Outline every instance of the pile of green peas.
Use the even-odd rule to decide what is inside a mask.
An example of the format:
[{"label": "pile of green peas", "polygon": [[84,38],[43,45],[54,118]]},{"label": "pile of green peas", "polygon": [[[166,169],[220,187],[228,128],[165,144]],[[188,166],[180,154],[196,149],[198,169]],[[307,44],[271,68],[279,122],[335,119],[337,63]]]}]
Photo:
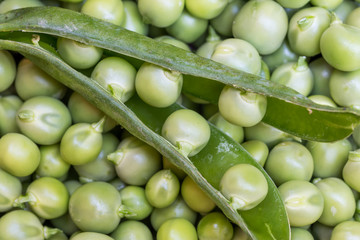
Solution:
[{"label": "pile of green peas", "polygon": [[[153,148],[131,135],[83,98],[80,93],[73,92],[39,69],[36,64],[16,53],[0,50],[0,239],[99,239],[167,239],[222,239],[226,240],[251,239],[241,229],[230,222],[207,195],[182,171],[172,164]],[[319,104],[332,106],[359,108],[360,54],[360,1],[340,0],[276,0],[137,0],[94,0],[78,1],[5,0],[0,3],[0,14],[18,8],[50,5],[69,8],[168,43],[229,66],[286,85]],[[109,56],[102,49],[64,38],[58,38],[56,48],[62,59],[72,67],[87,74],[120,101],[125,102],[136,93],[145,103],[158,108],[167,107],[177,102],[188,108],[174,112],[165,122],[161,134],[185,156],[191,157],[200,152],[210,139],[209,122],[240,143],[266,171],[276,184],[287,211],[291,229],[291,239],[346,239],[360,239],[360,126],[349,138],[330,143],[304,141],[261,122],[266,110],[266,97],[227,86],[222,90],[217,106],[181,92],[183,80],[181,73],[147,63],[135,64],[120,56]],[[268,188],[265,178],[259,170],[249,164],[238,164],[229,169],[221,179],[220,190],[236,210],[245,211],[258,205],[266,196]]]}]

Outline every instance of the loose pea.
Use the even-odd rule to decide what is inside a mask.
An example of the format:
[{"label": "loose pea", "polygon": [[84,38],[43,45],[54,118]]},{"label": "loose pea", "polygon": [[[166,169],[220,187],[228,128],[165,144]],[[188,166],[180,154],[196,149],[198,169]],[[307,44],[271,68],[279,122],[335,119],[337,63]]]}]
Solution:
[{"label": "loose pea", "polygon": [[[16,71],[16,66],[15,61],[11,53],[5,50],[0,50],[0,80],[1,78],[0,85],[0,92],[1,92],[7,89],[11,86],[15,79]],[[3,1],[0,5],[0,11],[1,13],[1,8],[4,3]]]},{"label": "loose pea", "polygon": [[356,27],[360,27],[360,7],[357,8],[350,12],[350,13],[346,19],[345,22],[346,24],[351,25]]},{"label": "loose pea", "polygon": [[310,7],[297,11],[291,18],[289,23],[288,36],[290,46],[297,54],[305,56],[314,56],[320,53],[320,39],[324,31],[329,27],[331,18],[330,12],[321,7]]},{"label": "loose pea", "polygon": [[326,178],[327,177],[341,177],[341,173],[344,166],[348,158],[348,154],[352,147],[350,142],[346,139],[330,143],[316,142],[311,141],[307,142],[306,146],[312,155],[314,162],[314,171],[313,176],[316,177]]},{"label": "loose pea", "polygon": [[183,199],[179,196],[170,206],[163,208],[154,208],[153,212],[151,214],[150,221],[151,219],[151,224],[155,231],[157,231],[163,223],[167,220],[177,218],[182,218],[186,219],[192,223],[194,225],[197,217],[197,213],[190,208],[189,207]]},{"label": "loose pea", "polygon": [[16,123],[16,115],[17,111],[21,106],[23,103],[21,99],[16,95],[11,95],[7,96],[3,96],[5,97],[0,96],[0,136],[4,135],[11,132],[18,132],[20,131]]},{"label": "loose pea", "polygon": [[315,6],[317,6],[330,10],[332,10],[339,6],[343,1],[344,0],[310,0],[310,3]]},{"label": "loose pea", "polygon": [[62,84],[53,78],[38,67],[32,62],[24,57],[19,63],[17,68],[17,72],[15,82],[15,86],[17,94],[24,100],[30,99],[30,98],[38,96],[47,96],[59,99],[63,98],[66,92],[67,88]]},{"label": "loose pea", "polygon": [[208,25],[208,21],[204,19],[199,18],[191,14],[186,10],[184,10],[176,21],[171,25],[166,28],[166,30],[169,34],[178,39],[185,42],[186,43],[192,43],[199,39],[202,34],[205,33]]},{"label": "loose pea", "polygon": [[8,133],[0,138],[0,167],[4,170],[16,177],[24,177],[30,175],[35,171],[39,164],[40,160],[40,152],[38,146],[30,139],[24,135],[17,133]]},{"label": "loose pea", "polygon": [[125,28],[126,29],[136,32],[140,34],[147,35],[148,31],[148,25],[142,21],[142,17],[139,11],[137,3],[132,1],[126,1],[123,1],[123,6],[125,14],[121,26]]},{"label": "loose pea", "polygon": [[50,221],[51,223],[54,227],[62,230],[62,232],[68,235],[72,235],[73,234],[77,231],[79,231],[78,227],[76,226],[69,213],[68,211],[67,213],[57,218],[51,219]]},{"label": "loose pea", "polygon": [[64,234],[66,233],[60,232],[57,233],[46,239],[49,240],[68,240],[68,237]]},{"label": "loose pea", "polygon": [[22,185],[19,179],[6,172],[1,169],[0,170],[0,213],[10,211],[13,207],[13,206],[15,199],[19,197],[21,195],[22,191]]},{"label": "loose pea", "polygon": [[279,66],[274,71],[271,76],[270,80],[284,85],[289,87],[295,90],[305,96],[308,96],[312,90],[314,83],[313,75],[306,61],[306,56],[300,56],[297,62],[289,62]]},{"label": "loose pea", "polygon": [[122,102],[126,102],[135,92],[135,80],[136,70],[130,63],[123,59],[119,57],[107,57],[99,62],[92,71],[91,78],[95,80],[102,86],[109,91],[112,96]]},{"label": "loose pea", "polygon": [[233,124],[244,127],[250,127],[255,125],[259,123],[265,115],[266,111],[267,104],[267,100],[266,96],[251,92],[244,91],[227,85],[223,89],[220,94],[218,104],[220,113],[224,119]]},{"label": "loose pea", "polygon": [[260,54],[270,54],[277,50],[281,45],[286,36],[288,28],[288,20],[287,15],[283,7],[275,1],[259,0],[252,0],[245,3],[236,16],[233,22],[232,31],[235,38],[239,38],[249,42],[257,49]]},{"label": "loose pea", "polygon": [[210,138],[210,128],[207,122],[201,115],[196,112],[192,110],[186,109],[177,110],[168,116],[163,125],[161,134],[165,138],[178,148],[183,155],[191,157],[195,155],[201,151],[205,147],[208,142]]},{"label": "loose pea", "polygon": [[59,144],[56,144],[52,145],[47,145],[41,146],[39,147],[40,153],[40,162],[38,167],[36,170],[36,175],[39,177],[50,177],[57,178],[59,179],[67,174],[69,170],[70,166],[70,164],[64,161],[61,156],[60,151],[60,146]]},{"label": "loose pea", "polygon": [[314,167],[314,161],[312,156],[309,150],[304,146],[299,143],[295,142],[286,141],[278,144],[270,151],[268,158],[265,164],[265,169],[270,176],[277,185],[280,185],[285,182],[292,180],[302,180],[309,181],[313,175]]},{"label": "loose pea", "polygon": [[183,82],[183,78],[181,73],[177,71],[172,71],[150,63],[143,63],[138,71],[136,75],[135,84],[136,91],[139,96],[143,101],[152,106],[157,107],[167,107],[175,103],[179,96],[180,96]]},{"label": "loose pea", "polygon": [[290,47],[287,39],[285,39],[281,45],[277,50],[270,54],[262,56],[262,60],[266,63],[269,68],[271,72],[279,66],[288,62],[295,62],[298,58],[299,57]]},{"label": "loose pea", "polygon": [[311,1],[309,0],[299,0],[295,1],[289,0],[276,0],[279,4],[285,8],[291,8],[296,9],[300,8],[304,6]]},{"label": "loose pea", "polygon": [[31,7],[43,6],[45,5],[38,0],[5,0],[0,3],[0,13],[4,13],[9,11],[22,8]]},{"label": "loose pea", "polygon": [[[359,6],[353,1],[349,0],[344,0],[340,5],[333,10],[333,11],[338,17],[340,19],[344,22],[348,17],[351,12],[356,8]],[[347,22],[346,24],[348,24]]]},{"label": "loose pea", "polygon": [[147,183],[145,187],[145,193],[146,197],[151,205],[157,208],[162,208],[170,206],[176,199],[179,193],[180,189],[180,183],[176,175],[172,171],[167,169],[164,169],[159,171],[152,176]]},{"label": "loose pea", "polygon": [[317,221],[320,217],[323,211],[324,207],[324,199],[321,192],[315,185],[307,181],[301,180],[292,180],[281,184],[278,188],[280,195],[283,201],[289,218],[290,224],[293,227],[303,227],[312,224]]},{"label": "loose pea", "polygon": [[208,121],[212,123],[221,130],[227,135],[234,139],[236,141],[240,143],[243,141],[244,137],[244,132],[243,127],[236,125],[233,124],[224,119],[219,112],[215,114],[208,120]]},{"label": "loose pea", "polygon": [[196,230],[193,224],[187,220],[182,218],[174,218],[176,219],[171,219],[164,222],[160,227],[158,231],[156,236],[158,240],[177,240],[179,239],[194,240],[198,239],[197,236]]},{"label": "loose pea", "polygon": [[111,237],[115,239],[116,240],[153,240],[153,237],[150,230],[147,225],[139,221],[129,220],[119,224],[119,226],[111,233]]},{"label": "loose pea", "polygon": [[80,187],[71,195],[69,203],[69,213],[76,226],[83,231],[92,231],[107,234],[115,230],[119,223],[121,218],[119,211],[121,207],[121,196],[117,189],[109,183],[103,182],[93,182],[84,184]]},{"label": "loose pea", "polygon": [[67,129],[71,124],[71,116],[69,111],[65,105],[59,100],[51,97],[45,96],[38,96],[26,100],[18,110],[17,113],[16,121],[20,131],[36,143],[38,144],[47,145],[58,143]]},{"label": "loose pea", "polygon": [[342,176],[345,182],[353,189],[359,192],[360,192],[360,150],[355,150],[357,151],[353,151],[349,152],[348,159],[343,169],[342,170]]},{"label": "loose pea", "polygon": [[101,233],[93,232],[82,232],[77,234],[73,237],[71,237],[71,240],[114,240],[113,238]]},{"label": "loose pea", "polygon": [[160,28],[169,26],[175,22],[180,16],[183,11],[185,3],[184,0],[154,0],[156,1],[138,0],[138,7],[141,14],[145,23],[148,23]]},{"label": "loose pea", "polygon": [[310,232],[304,229],[300,228],[293,228],[292,226],[291,231],[291,240],[314,240],[314,238]]},{"label": "loose pea", "polygon": [[263,142],[258,140],[250,140],[241,144],[245,149],[245,150],[249,152],[252,157],[263,167],[264,166],[269,153],[269,149],[267,145]]},{"label": "loose pea", "polygon": [[121,25],[125,17],[125,14],[122,0],[86,0],[81,9],[81,13],[83,13],[117,25]]},{"label": "loose pea", "polygon": [[360,222],[354,221],[344,221],[335,226],[332,233],[331,238],[330,240],[346,240],[359,239],[360,235]]},{"label": "loose pea", "polygon": [[107,133],[102,135],[103,142],[100,153],[95,160],[84,164],[79,165],[75,165],[74,168],[78,174],[81,180],[86,182],[91,181],[108,181],[112,179],[116,176],[114,165],[107,160],[107,155],[115,151],[119,143],[118,137],[111,133]]},{"label": "loose pea", "polygon": [[332,231],[333,229],[334,228],[320,223],[319,222],[315,222],[315,223],[311,225],[311,229],[314,237],[316,238],[314,239],[325,240],[329,240],[331,237]]},{"label": "loose pea", "polygon": [[197,226],[197,232],[199,240],[215,240],[219,239],[226,240],[231,240],[233,236],[233,226],[225,216],[225,215],[219,212],[213,212],[206,215],[202,218],[200,220]]},{"label": "loose pea", "polygon": [[127,186],[120,191],[121,199],[122,203],[125,208],[125,210],[128,210],[131,214],[125,218],[132,220],[142,220],[148,217],[151,213],[153,209],[153,206],[148,202],[150,202],[146,196],[146,193],[144,188],[143,187],[135,186]]},{"label": "loose pea", "polygon": [[227,5],[229,0],[185,0],[185,6],[188,11],[193,15],[200,18],[207,19],[211,19],[217,17],[224,9]]},{"label": "loose pea", "polygon": [[330,226],[334,226],[342,222],[350,219],[354,215],[355,211],[355,201],[354,196],[349,186],[342,180],[338,178],[331,177],[329,178],[325,178],[315,182],[315,184],[320,190],[323,195],[324,199],[324,210],[321,216],[318,221],[323,224]]},{"label": "loose pea", "polygon": [[117,150],[106,157],[115,164],[115,169],[118,176],[122,181],[128,184],[140,186],[145,185],[152,175],[161,169],[161,164],[162,162],[160,153],[151,146],[132,136],[130,136],[122,140],[119,145]]},{"label": "loose pea", "polygon": [[181,185],[181,195],[188,206],[193,210],[200,213],[207,213],[214,209],[216,205],[215,204],[209,196],[205,194],[197,184],[188,176],[186,176]]},{"label": "loose pea", "polygon": [[92,67],[99,61],[102,56],[103,50],[99,48],[76,41],[69,39],[59,37],[57,41],[57,49],[62,59],[71,66],[78,69],[86,69]]},{"label": "loose pea", "polygon": [[264,200],[268,192],[268,185],[266,179],[261,171],[255,167],[249,164],[236,164],[228,169],[222,177],[221,179],[219,188],[221,193],[229,200],[231,205],[233,209],[238,210],[248,210],[254,208]]},{"label": "loose pea", "polygon": [[333,69],[324,59],[324,58],[321,57],[314,60],[309,63],[309,67],[311,71],[313,74],[314,80],[314,84],[313,89],[311,93],[313,95],[323,95],[329,97],[330,97],[329,80],[332,73]]}]

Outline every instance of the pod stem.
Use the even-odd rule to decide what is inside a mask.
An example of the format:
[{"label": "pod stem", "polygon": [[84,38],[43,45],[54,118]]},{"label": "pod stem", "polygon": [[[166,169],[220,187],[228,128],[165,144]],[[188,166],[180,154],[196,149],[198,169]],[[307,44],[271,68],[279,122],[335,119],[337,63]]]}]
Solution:
[{"label": "pod stem", "polygon": [[176,144],[177,147],[179,151],[183,156],[188,157],[189,155],[193,150],[194,149],[192,144],[191,144],[187,142],[182,141],[178,141]]},{"label": "pod stem", "polygon": [[206,42],[211,42],[220,41],[221,39],[220,37],[216,32],[212,26],[209,26],[208,29],[208,35],[206,39]]},{"label": "pod stem", "polygon": [[57,234],[62,232],[62,230],[56,228],[52,228],[45,226],[44,226],[43,230],[44,238],[47,239],[48,239]]},{"label": "pod stem", "polygon": [[108,117],[104,116],[97,122],[92,124],[91,125],[91,126],[96,132],[101,133],[103,132],[103,130],[106,118]]},{"label": "pod stem", "polygon": [[294,65],[295,70],[299,72],[304,71],[308,69],[308,64],[306,60],[306,56],[301,56],[298,58],[298,62]]},{"label": "pod stem", "polygon": [[137,214],[133,212],[128,208],[124,205],[121,205],[118,210],[118,215],[120,218],[129,217],[133,217],[137,215]]},{"label": "pod stem", "polygon": [[236,196],[231,196],[230,199],[230,206],[235,210],[240,210],[244,209],[247,205],[247,203],[242,199]]},{"label": "pod stem", "polygon": [[123,158],[125,154],[124,155],[124,150],[120,149],[114,152],[107,155],[107,159],[112,162],[116,165],[118,165]]},{"label": "pod stem", "polygon": [[125,92],[124,88],[117,84],[110,84],[109,83],[108,88],[112,96],[116,99],[122,102],[124,102],[124,98],[126,94],[125,95],[126,91]]},{"label": "pod stem", "polygon": [[331,12],[331,17],[330,26],[334,24],[341,24],[343,23],[341,19],[338,17],[334,11]]},{"label": "pod stem", "polygon": [[16,207],[24,209],[25,207],[25,203],[32,202],[36,202],[36,198],[31,194],[27,193],[29,194],[26,194],[22,196],[20,196],[14,200],[13,207]]}]

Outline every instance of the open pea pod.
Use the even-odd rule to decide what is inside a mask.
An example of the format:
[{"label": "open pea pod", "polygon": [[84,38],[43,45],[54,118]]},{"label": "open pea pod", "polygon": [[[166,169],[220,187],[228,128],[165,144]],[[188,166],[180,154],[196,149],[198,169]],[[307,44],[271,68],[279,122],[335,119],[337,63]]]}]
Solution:
[{"label": "open pea pod", "polygon": [[[84,96],[87,100],[95,105],[106,114],[115,120],[132,134],[152,146],[169,159],[174,164],[182,169],[209,195],[228,218],[241,227],[254,239],[290,239],[289,224],[285,209],[276,187],[268,175],[244,149],[241,145],[210,124],[211,128],[211,137],[207,146],[198,154],[190,159],[184,156],[170,143],[159,135],[164,121],[172,112],[182,107],[176,104],[166,108],[154,108],[141,101],[136,95],[124,104],[116,99],[96,82],[70,67],[55,54],[42,47],[45,44],[31,44],[12,40],[0,39],[0,48],[18,52],[31,60],[50,75],[57,79],[65,85]],[[248,163],[254,165],[263,172],[268,182],[269,188],[268,194],[264,201],[251,210],[238,212],[231,208],[228,201],[218,190],[219,183],[222,175],[227,169],[238,163]]]},{"label": "open pea pod", "polygon": [[183,90],[193,95],[216,103],[219,92],[224,84],[232,85],[237,88],[262,94],[268,96],[268,103],[267,112],[264,118],[264,122],[291,134],[304,139],[316,141],[335,141],[349,136],[359,123],[360,113],[354,109],[334,108],[315,104],[310,100],[289,88],[254,75],[239,71],[189,52],[108,23],[77,12],[65,9],[52,7],[40,7],[38,8],[19,9],[0,16],[0,32],[19,31],[42,33],[65,37],[102,48],[131,57],[153,63],[172,70],[176,70],[187,75]]}]

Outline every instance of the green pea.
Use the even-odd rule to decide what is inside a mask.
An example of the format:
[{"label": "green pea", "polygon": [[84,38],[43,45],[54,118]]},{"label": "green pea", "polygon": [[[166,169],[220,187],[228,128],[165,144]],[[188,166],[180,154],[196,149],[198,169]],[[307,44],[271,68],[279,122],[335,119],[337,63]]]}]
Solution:
[{"label": "green pea", "polygon": [[323,211],[324,207],[324,199],[319,189],[313,184],[307,181],[301,180],[292,180],[281,184],[278,188],[280,195],[284,203],[289,220],[292,227],[303,227],[312,224],[317,221],[320,217]]},{"label": "green pea", "polygon": [[359,108],[360,106],[360,102],[356,96],[357,96],[360,91],[360,69],[355,71],[347,72],[341,71],[334,69],[330,77],[329,84],[330,94],[332,98],[338,105],[346,107],[350,107]]},{"label": "green pea", "polygon": [[27,136],[37,144],[48,145],[54,144],[60,142],[63,135],[67,129],[71,124],[71,116],[69,111],[65,105],[59,100],[51,97],[45,96],[38,96],[29,99],[24,102],[17,112],[16,122],[21,132]]},{"label": "green pea", "polygon": [[263,167],[264,166],[269,153],[269,149],[267,145],[263,142],[258,140],[250,140],[241,144],[245,149],[245,150],[249,152],[252,157]]},{"label": "green pea", "polygon": [[326,178],[327,177],[341,177],[341,173],[344,166],[348,158],[349,151],[352,149],[351,143],[346,139],[338,141],[329,143],[321,142],[315,142],[311,141],[307,142],[306,146],[312,155],[314,162],[314,169],[313,176],[316,177]]},{"label": "green pea", "polygon": [[24,210],[14,210],[7,213],[0,218],[0,240],[25,240],[23,239],[32,240],[42,240],[58,233],[60,230],[56,229],[52,229],[45,227],[43,227],[40,221],[36,215],[31,212]]},{"label": "green pea", "polygon": [[295,62],[298,58],[299,57],[290,47],[287,39],[285,39],[277,50],[270,54],[262,56],[262,60],[266,63],[269,68],[271,72],[279,66],[288,62]]},{"label": "green pea", "polygon": [[151,232],[147,225],[139,221],[129,220],[119,224],[119,226],[111,233],[111,237],[112,237],[116,240],[153,240],[153,237]]},{"label": "green pea", "polygon": [[59,144],[55,144],[53,145],[49,145],[41,146],[39,147],[40,153],[40,162],[38,167],[36,170],[36,175],[39,177],[51,177],[59,179],[64,176],[67,175],[68,171],[69,171],[70,165],[62,159],[60,152],[60,146]]},{"label": "green pea", "polygon": [[289,0],[276,0],[281,6],[285,8],[289,8],[296,9],[301,8],[306,5],[306,4],[310,2],[310,0],[299,0],[295,1]]},{"label": "green pea", "polygon": [[57,48],[58,52],[63,60],[71,66],[77,69],[87,69],[94,66],[98,62],[102,56],[103,50],[99,48],[76,41],[69,39],[59,37],[57,41]]},{"label": "green pea", "polygon": [[76,226],[83,231],[90,231],[107,234],[115,230],[119,223],[121,218],[119,211],[121,207],[121,196],[117,189],[109,183],[103,182],[90,182],[92,183],[87,183],[81,186],[71,195],[69,203],[69,213]]},{"label": "green pea", "polygon": [[259,123],[265,115],[266,111],[267,104],[267,100],[266,96],[251,92],[244,91],[227,85],[223,89],[220,94],[218,103],[219,111],[223,118],[229,122],[236,125],[244,127],[250,127],[255,125]]},{"label": "green pea", "polygon": [[157,208],[162,208],[170,206],[176,199],[179,193],[180,189],[180,183],[178,179],[174,173],[167,169],[164,169],[159,171],[152,176],[147,183],[145,187],[145,194],[147,199],[151,205]]},{"label": "green pea", "polygon": [[86,0],[81,9],[81,13],[83,13],[102,20],[112,23],[116,25],[121,25],[124,19],[125,15],[123,4],[122,0]]},{"label": "green pea", "polygon": [[217,44],[211,57],[211,60],[218,62],[239,70],[254,74],[259,74],[261,70],[261,59],[259,54],[252,44],[240,39],[230,38],[223,41]]},{"label": "green pea", "polygon": [[332,231],[333,229],[334,228],[320,223],[318,222],[314,222],[316,223],[312,224],[312,230],[311,228],[314,237],[316,238],[314,239],[325,240],[329,240],[331,237]]},{"label": "green pea", "polygon": [[82,185],[79,181],[75,180],[68,180],[64,182],[65,185],[67,189],[69,194],[72,195],[73,192]]},{"label": "green pea", "polygon": [[337,17],[347,24],[351,25],[353,24],[346,23],[347,19],[353,10],[355,10],[358,6],[354,1],[348,0],[344,0],[340,5],[333,10]]},{"label": "green pea", "polygon": [[130,212],[129,216],[126,216],[127,219],[134,220],[142,220],[148,217],[151,213],[153,209],[153,206],[148,202],[150,202],[146,195],[145,189],[143,187],[135,186],[127,186],[120,191],[121,199],[123,205],[126,209],[126,210]]},{"label": "green pea", "polygon": [[214,18],[220,14],[224,9],[227,5],[229,1],[227,0],[213,0],[209,1],[205,0],[185,0],[185,6],[188,11],[193,15],[200,18],[206,19],[210,19]]},{"label": "green pea", "polygon": [[330,240],[345,240],[358,239],[360,235],[360,222],[352,221],[344,221],[335,226],[332,233],[331,238]]},{"label": "green pea", "polygon": [[320,53],[320,39],[324,31],[329,27],[331,18],[330,12],[321,7],[311,7],[309,8],[305,8],[296,12],[291,18],[289,23],[288,36],[290,46],[297,54],[305,56],[314,56]]},{"label": "green pea", "polygon": [[67,213],[57,218],[51,219],[50,221],[51,223],[54,227],[62,230],[62,232],[68,235],[74,234],[77,231],[79,231],[78,227],[76,226],[69,213],[68,211]]},{"label": "green pea", "polygon": [[310,0],[310,3],[315,6],[321,7],[330,10],[332,10],[339,6],[343,1],[344,0]]},{"label": "green pea", "polygon": [[71,237],[71,240],[114,240],[113,238],[101,233],[93,232],[82,232],[77,234],[73,237]]},{"label": "green pea", "polygon": [[320,41],[320,45],[321,53],[324,59],[333,67],[341,71],[352,71],[356,70],[360,68],[360,29],[356,28],[356,27],[344,24],[338,19],[334,18],[331,23],[330,27],[325,30],[322,35]]},{"label": "green pea", "polygon": [[158,0],[152,1],[142,0],[138,0],[138,7],[141,14],[145,23],[148,23],[160,28],[169,26],[175,22],[180,16],[183,11],[185,2],[182,0]]},{"label": "green pea", "polygon": [[330,97],[329,81],[333,68],[324,60],[325,59],[321,57],[314,60],[309,63],[309,67],[310,69],[313,74],[314,80],[314,85],[311,94],[316,95],[323,95],[329,97]]},{"label": "green pea", "polygon": [[291,231],[291,240],[314,240],[314,238],[310,232],[304,229],[300,228],[293,228],[292,226]]},{"label": "green pea", "polygon": [[243,6],[235,17],[233,22],[232,31],[235,38],[239,38],[249,42],[257,49],[260,54],[270,54],[276,51],[280,47],[286,36],[288,25],[288,18],[284,8],[275,1],[259,0],[251,0],[244,4]]},{"label": "green pea", "polygon": [[130,63],[123,59],[119,57],[107,57],[102,60],[96,65],[91,74],[91,78],[95,80],[102,86],[109,91],[112,96],[122,102],[126,102],[133,95],[135,91],[135,80],[136,70]]},{"label": "green pea", "polygon": [[24,135],[17,133],[8,133],[0,138],[0,168],[6,171],[12,175],[18,177],[24,177],[30,175],[34,173],[39,164],[40,160],[40,152],[38,146],[30,139]]},{"label": "green pea", "polygon": [[207,122],[201,115],[196,112],[192,110],[186,109],[177,110],[168,116],[163,125],[161,135],[166,139],[176,146],[184,156],[193,156],[200,152],[207,144],[210,138],[210,128]]},{"label": "green pea", "polygon": [[15,199],[16,199],[21,195],[22,191],[22,185],[19,179],[6,172],[1,169],[0,170],[0,212],[6,212],[12,209]]},{"label": "green pea", "polygon": [[337,107],[336,103],[330,98],[326,96],[322,95],[310,95],[312,96],[308,96],[308,100],[309,99],[318,104],[323,105],[334,107]]},{"label": "green pea", "polygon": [[[0,50],[0,80],[1,78],[0,87],[0,92],[1,92],[7,89],[11,86],[15,79],[16,71],[16,66],[15,61],[11,53],[5,50]],[[1,10],[1,6],[5,2],[2,2],[0,6],[0,12]]]},{"label": "green pea", "polygon": [[292,180],[303,180],[308,181],[311,179],[314,169],[314,161],[312,156],[309,150],[304,146],[299,143],[295,142],[286,141],[278,144],[270,151],[268,158],[265,164],[265,169],[270,176],[277,185],[280,185],[285,182]]},{"label": "green pea", "polygon": [[224,119],[219,112],[215,114],[208,120],[211,124],[212,123],[218,128],[224,132],[224,133],[232,138],[236,141],[240,143],[243,141],[244,137],[244,131],[242,127],[231,123]]},{"label": "green pea", "polygon": [[324,209],[322,214],[318,221],[323,224],[330,226],[334,226],[342,222],[350,219],[354,215],[355,211],[355,201],[354,196],[349,186],[342,180],[338,178],[331,177],[315,181],[315,184],[320,190],[323,195],[324,199]]},{"label": "green pea", "polygon": [[[72,119],[74,123],[92,123],[100,121],[100,120],[105,114],[89,102],[77,92],[73,92],[70,96],[68,102],[68,108],[71,114]],[[106,117],[103,132],[107,132],[114,128],[117,124],[114,120],[108,117]]]},{"label": "green pea", "polygon": [[188,176],[186,176],[181,185],[181,195],[188,206],[193,210],[200,213],[207,213],[214,209],[216,205],[210,197]]},{"label": "green pea", "polygon": [[284,85],[289,87],[295,90],[305,96],[308,96],[312,90],[314,83],[313,75],[306,61],[306,57],[300,56],[297,62],[289,62],[279,66],[274,71],[271,76],[270,80]]},{"label": "green pea", "polygon": [[164,222],[160,227],[156,235],[157,240],[175,240],[179,239],[194,240],[198,240],[196,230],[193,224],[187,220],[182,218],[177,218],[175,219],[171,219]]},{"label": "green pea", "polygon": [[233,0],[228,3],[220,14],[214,18],[210,19],[210,23],[213,28],[220,34],[227,37],[232,37],[232,25],[234,18],[246,1],[244,0]]},{"label": "green pea", "polygon": [[205,33],[208,25],[208,21],[204,19],[199,18],[193,15],[186,10],[184,10],[176,21],[165,29],[172,36],[186,43],[192,43],[199,39],[201,35]]},{"label": "green pea", "polygon": [[189,207],[183,199],[179,196],[170,206],[163,208],[154,208],[150,218],[151,224],[154,230],[157,231],[164,222],[170,219],[178,218],[182,218],[186,219],[192,223],[194,225],[197,217],[197,213],[190,208]]},{"label": "green pea", "polygon": [[100,122],[92,124],[84,123],[78,123],[71,126],[67,129],[62,138],[60,144],[60,150],[61,156],[64,161],[72,165],[79,165],[91,162],[96,160],[101,151],[103,140],[102,131],[104,118]]},{"label": "green pea", "polygon": [[345,22],[345,24],[351,25],[356,27],[360,27],[360,19],[359,21],[360,15],[360,7],[356,8],[352,11],[350,13],[346,19]]},{"label": "green pea", "polygon": [[271,148],[277,144],[284,141],[290,141],[295,139],[297,140],[295,137],[276,128],[263,122],[261,122],[251,127],[246,127],[244,128],[245,138],[247,140],[258,140],[263,142],[270,148]]},{"label": "green pea", "polygon": [[226,240],[231,240],[233,236],[233,227],[232,225],[226,217],[225,215],[219,212],[213,212],[206,215],[202,218],[200,220],[197,226],[197,232],[199,240],[215,240],[219,239]]},{"label": "green pea", "polygon": [[81,180],[86,182],[89,181],[108,181],[112,179],[116,176],[114,165],[107,160],[107,155],[115,151],[119,143],[119,139],[115,135],[111,133],[107,133],[102,135],[103,142],[100,153],[95,160],[84,164],[79,165],[75,165],[74,168],[78,174]]},{"label": "green pea", "polygon": [[11,132],[18,132],[20,131],[16,123],[16,114],[18,109],[20,108],[23,103],[21,99],[16,95],[11,95],[7,96],[0,96],[0,136],[4,135]]},{"label": "green pea", "polygon": [[1,14],[9,11],[22,8],[31,7],[43,6],[45,5],[38,0],[5,0],[0,3],[0,12]]},{"label": "green pea", "polygon": [[268,192],[268,184],[262,172],[255,167],[249,164],[236,164],[228,169],[221,178],[219,190],[230,202],[229,204],[236,210],[248,210],[254,208],[264,200]]},{"label": "green pea", "polygon": [[153,39],[157,40],[170,44],[183,49],[188,51],[192,51],[191,50],[189,46],[189,45],[182,41],[171,36],[167,35],[163,35],[155,38]]},{"label": "green pea", "polygon": [[181,73],[177,71],[172,71],[150,63],[143,63],[138,71],[136,75],[135,84],[136,91],[139,96],[143,101],[152,106],[157,107],[167,107],[175,103],[180,95],[182,87],[183,82],[183,78]]},{"label": "green pea", "polygon": [[115,165],[115,169],[118,176],[122,181],[128,184],[140,186],[145,185],[152,175],[161,169],[161,156],[159,152],[149,145],[134,137],[130,136],[122,140],[119,145],[117,150],[107,156],[108,160],[112,161]]},{"label": "green pea", "polygon": [[64,85],[59,82],[46,73],[29,60],[25,58],[19,62],[16,75],[15,84],[16,91],[19,96],[24,100],[30,99],[30,98],[38,96],[47,96],[60,99],[64,97],[67,89]]},{"label": "green pea", "polygon": [[49,240],[68,240],[68,237],[62,232],[57,232],[59,233],[55,234],[52,236],[46,239]]},{"label": "green pea", "polygon": [[136,32],[140,34],[147,35],[148,33],[148,25],[142,21],[142,17],[139,11],[137,3],[132,1],[123,1],[123,6],[125,14],[121,26],[125,28],[126,29]]},{"label": "green pea", "polygon": [[359,180],[360,174],[360,150],[355,150],[357,151],[353,151],[349,152],[348,159],[345,165],[342,170],[342,176],[345,182],[353,189],[359,192],[360,192],[360,178]]}]

